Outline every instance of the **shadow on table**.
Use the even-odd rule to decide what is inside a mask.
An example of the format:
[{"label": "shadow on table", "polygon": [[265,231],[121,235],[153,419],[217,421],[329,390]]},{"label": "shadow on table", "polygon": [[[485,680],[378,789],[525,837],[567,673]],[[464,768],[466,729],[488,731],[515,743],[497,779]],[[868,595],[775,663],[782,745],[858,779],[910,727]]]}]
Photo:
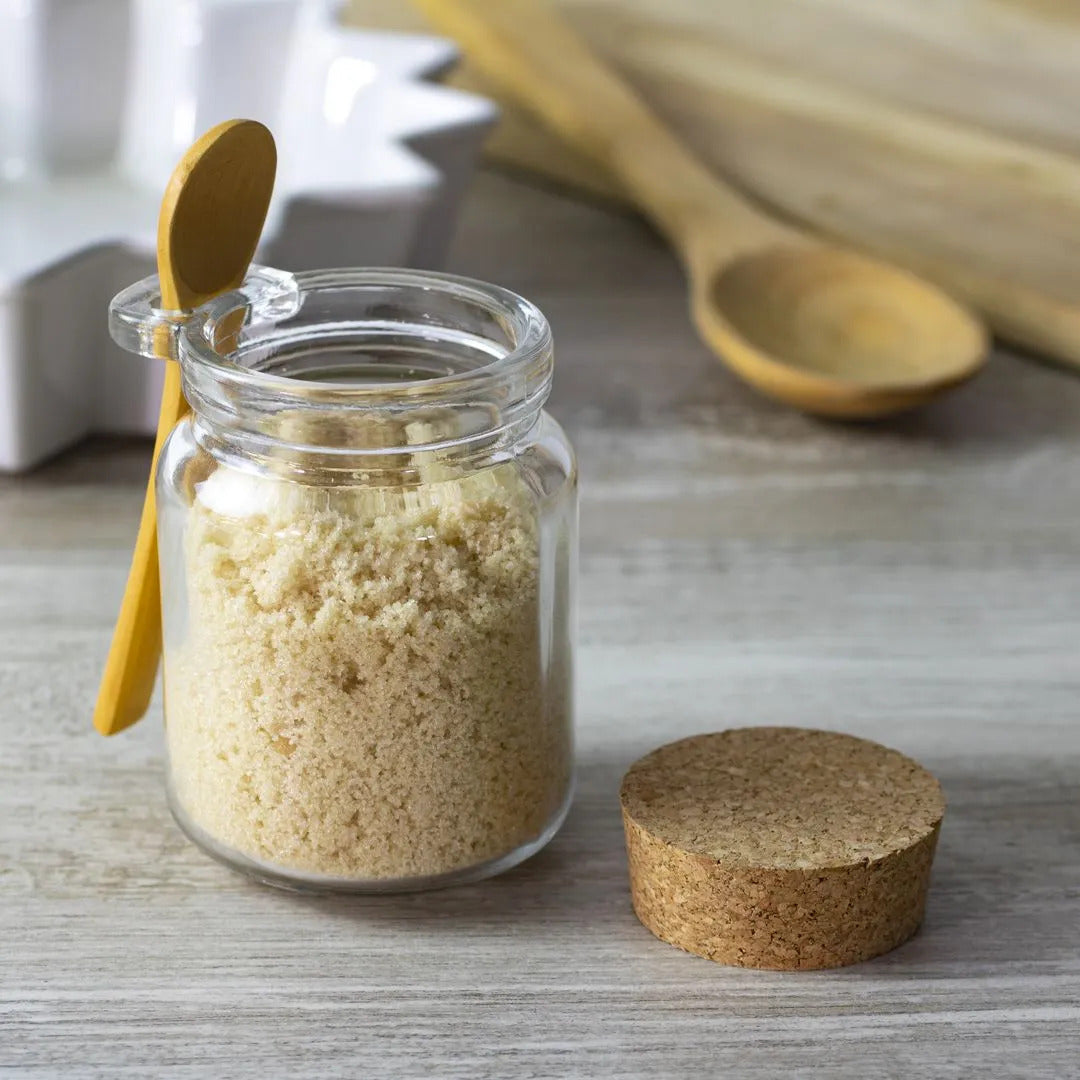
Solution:
[{"label": "shadow on table", "polygon": [[633,919],[629,896],[621,820],[618,807],[618,787],[625,762],[584,761],[578,763],[576,797],[562,830],[546,848],[521,865],[501,875],[478,883],[422,893],[379,896],[302,896],[290,898],[333,917],[353,919],[361,923],[403,926],[425,922],[437,923],[440,929],[473,931],[487,924],[552,925],[571,919],[578,924],[594,920],[598,928],[611,920]]},{"label": "shadow on table", "polygon": [[[925,926],[915,938],[890,954],[828,975],[835,978],[949,976],[960,969],[969,975],[981,968],[1075,960],[1077,954],[1076,907],[1080,889],[1080,805],[1076,785],[1050,763],[1039,778],[967,774],[942,776],[949,805],[936,861]],[[511,923],[531,929],[568,922],[595,927],[598,933],[619,925],[634,926],[616,792],[625,762],[590,761],[579,765],[578,795],[562,832],[545,850],[505,875],[474,885],[411,895],[303,897],[299,901],[333,918],[398,927],[437,924],[440,930],[470,932]]]},{"label": "shadow on table", "polygon": [[936,443],[970,450],[981,446],[996,452],[1070,438],[1078,430],[1076,405],[1080,399],[1080,381],[1075,370],[1066,370],[1019,355],[994,355],[978,378],[918,409],[875,421],[873,432],[916,443]]}]

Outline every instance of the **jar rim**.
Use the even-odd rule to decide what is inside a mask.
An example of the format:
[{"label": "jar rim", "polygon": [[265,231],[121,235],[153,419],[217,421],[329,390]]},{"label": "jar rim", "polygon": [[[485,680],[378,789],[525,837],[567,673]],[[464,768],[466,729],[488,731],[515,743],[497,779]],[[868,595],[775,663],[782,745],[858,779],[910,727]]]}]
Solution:
[{"label": "jar rim", "polygon": [[[411,408],[421,402],[444,402],[464,393],[471,396],[502,388],[512,398],[532,398],[536,390],[550,382],[552,341],[550,328],[544,315],[534,303],[507,289],[472,278],[437,271],[379,268],[344,268],[295,272],[270,283],[253,276],[245,285],[210,301],[187,319],[181,332],[178,351],[187,384],[205,373],[219,387],[273,394],[277,400],[295,396],[310,400],[314,394],[322,403],[369,408],[388,407],[407,400]],[[272,325],[296,313],[306,297],[329,290],[382,288],[435,293],[480,306],[510,330],[514,344],[500,355],[493,354],[489,362],[464,371],[389,382],[310,380],[244,365],[217,345],[221,325],[239,309],[262,316]]]},{"label": "jar rim", "polygon": [[[545,316],[533,303],[502,287],[454,274],[398,268],[341,268],[293,273],[252,265],[243,285],[192,311],[161,310],[158,278],[151,276],[120,292],[110,304],[110,332],[118,344],[141,355],[180,361],[184,391],[200,429],[226,441],[243,440],[245,453],[317,455],[348,461],[394,454],[393,446],[349,444],[329,446],[319,439],[295,441],[283,419],[305,415],[328,430],[350,416],[375,415],[378,424],[394,419],[409,427],[410,451],[441,450],[478,455],[486,447],[508,446],[535,422],[550,392],[553,368],[552,335]],[[323,377],[336,370],[334,353],[363,374],[386,362],[385,372],[345,382]],[[259,369],[272,363],[304,374]],[[352,314],[349,290],[359,294]],[[406,377],[419,368],[420,378]]]}]

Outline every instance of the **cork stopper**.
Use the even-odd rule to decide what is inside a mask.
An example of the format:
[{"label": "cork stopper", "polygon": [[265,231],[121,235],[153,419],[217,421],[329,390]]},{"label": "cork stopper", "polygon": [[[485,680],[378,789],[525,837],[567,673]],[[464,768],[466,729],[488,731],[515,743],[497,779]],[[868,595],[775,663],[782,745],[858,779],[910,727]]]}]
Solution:
[{"label": "cork stopper", "polygon": [[931,865],[944,809],[939,782],[915,761],[878,744],[843,734],[796,728],[762,727],[700,735],[663,746],[633,764],[622,782],[621,797],[634,909],[642,923],[659,938],[695,954],[726,964],[769,969],[816,969],[843,966],[884,953],[911,937],[922,921]]}]

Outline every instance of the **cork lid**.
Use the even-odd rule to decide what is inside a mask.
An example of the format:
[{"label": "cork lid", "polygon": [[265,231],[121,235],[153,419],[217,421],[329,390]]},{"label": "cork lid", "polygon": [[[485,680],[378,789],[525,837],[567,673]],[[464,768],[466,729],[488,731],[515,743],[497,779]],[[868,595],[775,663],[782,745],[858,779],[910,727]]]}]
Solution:
[{"label": "cork lid", "polygon": [[644,923],[665,940],[724,962],[771,967],[820,967],[852,962],[892,947],[912,934],[921,920],[930,863],[945,804],[937,779],[910,758],[872,742],[837,733],[807,729],[763,727],[701,735],[663,746],[632,765],[622,784],[621,799],[631,865],[631,885],[636,911]]},{"label": "cork lid", "polygon": [[626,775],[622,788],[623,807],[650,833],[679,848],[733,866],[753,866],[783,869],[819,868],[879,859],[917,840],[943,815],[944,801],[937,779],[911,759],[877,744],[843,734],[808,729],[767,727],[734,730],[685,739],[659,748],[636,763]]}]

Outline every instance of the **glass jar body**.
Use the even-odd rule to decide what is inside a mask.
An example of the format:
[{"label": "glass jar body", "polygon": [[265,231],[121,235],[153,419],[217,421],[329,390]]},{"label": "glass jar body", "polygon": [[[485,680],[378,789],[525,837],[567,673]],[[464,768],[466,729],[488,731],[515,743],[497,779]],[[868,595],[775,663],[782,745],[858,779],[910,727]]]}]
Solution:
[{"label": "glass jar body", "polygon": [[[196,410],[171,434],[160,457],[157,488],[164,633],[166,747],[170,803],[182,829],[210,854],[264,881],[285,887],[376,892],[430,888],[488,877],[527,858],[554,836],[568,809],[572,791],[573,623],[577,504],[574,454],[559,425],[542,411],[477,451],[429,422],[397,421],[382,409],[301,420],[303,452],[289,442],[277,453]],[[341,443],[343,429],[376,454],[321,456],[322,433]],[[274,437],[297,434],[293,420],[277,421]]]},{"label": "glass jar body", "polygon": [[545,415],[513,457],[451,478],[411,487],[370,484],[321,486],[225,464],[200,442],[197,424],[187,419],[173,432],[162,455],[157,486],[164,628],[166,745],[171,806],[184,830],[209,852],[265,880],[280,884],[376,891],[431,887],[493,874],[528,857],[554,836],[569,806],[572,771],[573,678],[572,633],[576,495],[571,451],[559,427]]}]

